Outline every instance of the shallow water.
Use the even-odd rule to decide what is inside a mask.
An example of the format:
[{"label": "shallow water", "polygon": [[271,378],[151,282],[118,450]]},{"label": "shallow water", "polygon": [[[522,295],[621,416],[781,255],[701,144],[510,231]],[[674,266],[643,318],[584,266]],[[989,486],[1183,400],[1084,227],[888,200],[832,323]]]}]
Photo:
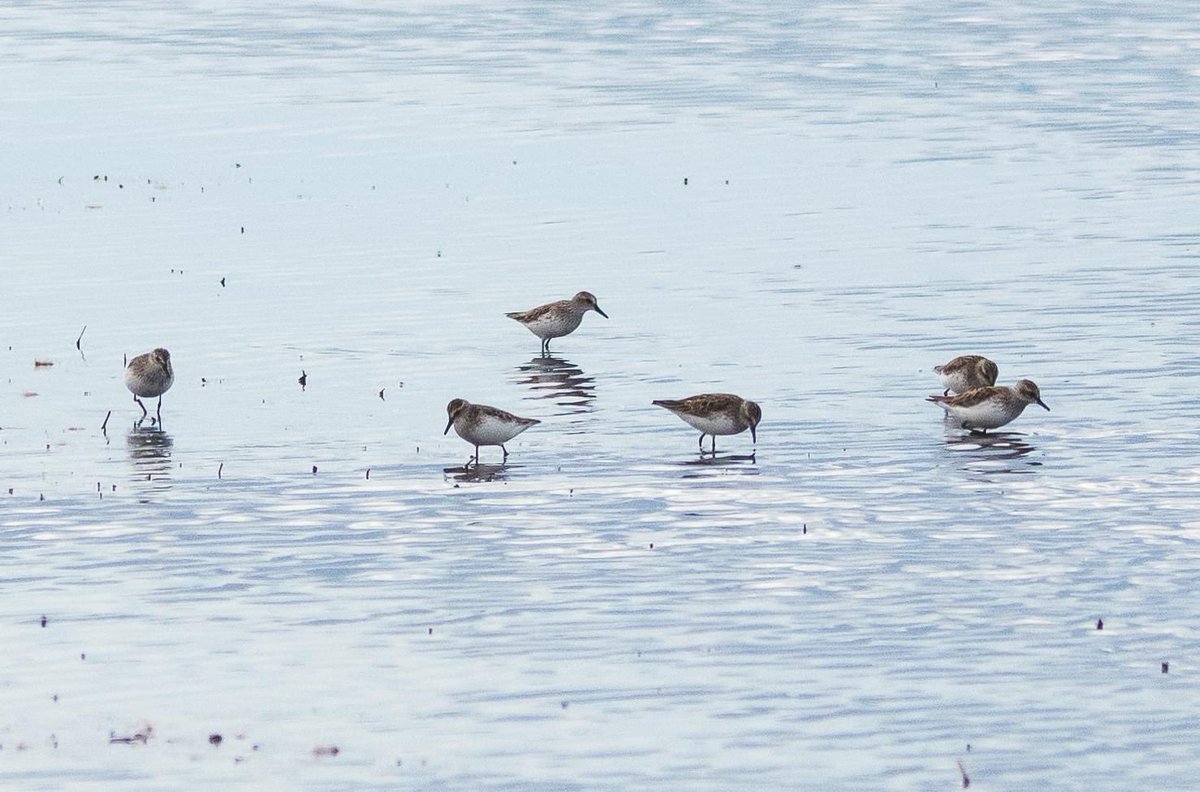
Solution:
[{"label": "shallow water", "polygon": [[[405,12],[340,1],[267,10],[127,1],[95,9],[33,1],[4,12],[5,145],[0,151],[0,592],[0,783],[22,789],[141,787],[959,789],[961,759],[975,789],[1186,789],[1198,771],[1194,581],[1200,532],[1195,441],[1200,331],[1197,11],[1191,7],[825,4],[794,11],[716,3],[606,6],[429,4]],[[995,358],[1004,382],[1033,378],[1053,412],[1032,409],[993,438],[964,437],[922,398],[940,389],[930,367],[966,351]],[[692,429],[649,402],[718,389],[762,404],[759,438],[720,438],[717,459],[700,458]],[[497,405],[544,421],[467,472],[468,445],[442,432],[452,397]],[[121,379],[122,359],[160,345],[170,348],[177,374],[159,426],[142,425]],[[604,309],[540,359],[537,339],[502,314],[590,289]],[[150,726],[146,744],[108,743]]]}]

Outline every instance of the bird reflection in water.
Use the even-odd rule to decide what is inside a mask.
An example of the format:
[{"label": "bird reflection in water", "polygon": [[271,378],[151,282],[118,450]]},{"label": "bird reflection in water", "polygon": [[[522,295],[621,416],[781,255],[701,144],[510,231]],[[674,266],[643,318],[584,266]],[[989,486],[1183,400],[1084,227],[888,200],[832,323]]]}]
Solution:
[{"label": "bird reflection in water", "polygon": [[[506,480],[505,472],[512,468],[504,464],[482,464],[477,463],[461,466],[444,468],[443,471],[446,478],[458,482],[489,482]],[[511,466],[517,468],[521,466]]]},{"label": "bird reflection in water", "polygon": [[544,354],[516,367],[516,382],[530,388],[532,395],[528,398],[553,400],[555,404],[565,408],[560,414],[588,413],[592,408],[591,403],[595,398],[594,379],[585,375],[582,369],[569,361]]},{"label": "bird reflection in water", "polygon": [[[1022,434],[1011,432],[992,433],[984,434],[973,433],[965,434],[948,434],[945,441],[948,448],[953,451],[970,454],[971,462],[1014,460],[1022,458],[1034,451],[1035,447],[1024,441]],[[1035,465],[1040,463],[1031,462]]]},{"label": "bird reflection in water", "polygon": [[133,481],[138,482],[160,482],[152,489],[165,489],[170,487],[171,456],[173,445],[173,438],[158,426],[147,426],[135,425],[127,436],[127,450],[134,467]]},{"label": "bird reflection in water", "polygon": [[702,456],[677,463],[689,469],[682,477],[689,478],[711,475],[719,470],[726,473],[736,473],[740,475],[757,475],[758,471],[756,467],[756,452],[748,454],[726,454]]}]

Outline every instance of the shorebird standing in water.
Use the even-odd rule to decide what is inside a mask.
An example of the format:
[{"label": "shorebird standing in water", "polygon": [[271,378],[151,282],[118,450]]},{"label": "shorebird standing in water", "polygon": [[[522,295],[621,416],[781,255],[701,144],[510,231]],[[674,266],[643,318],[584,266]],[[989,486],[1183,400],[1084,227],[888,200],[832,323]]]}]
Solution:
[{"label": "shorebird standing in water", "polygon": [[975,355],[964,355],[953,358],[946,364],[934,367],[934,372],[938,374],[945,389],[943,396],[951,392],[962,393],[973,388],[994,386],[998,375],[998,366],[986,357]]},{"label": "shorebird standing in water", "polygon": [[504,444],[540,421],[536,419],[522,418],[500,409],[485,405],[471,403],[463,399],[454,399],[446,406],[449,419],[443,434],[447,434],[452,426],[458,435],[476,448],[472,460],[479,466],[479,447],[493,445],[501,447],[505,461],[509,455]]},{"label": "shorebird standing in water", "polygon": [[995,386],[975,388],[953,396],[939,395],[928,396],[927,400],[943,407],[947,414],[959,422],[962,428],[978,433],[985,433],[989,429],[996,429],[1009,423],[1019,416],[1029,404],[1036,403],[1048,411],[1049,407],[1041,400],[1038,386],[1029,379],[1021,379],[1013,387]]},{"label": "shorebird standing in water", "polygon": [[142,409],[143,413],[139,421],[144,420],[148,412],[141,399],[159,397],[156,413],[157,422],[161,424],[161,396],[173,385],[174,377],[169,351],[164,348],[157,348],[150,352],[137,356],[130,360],[126,368],[124,378],[126,386],[134,395],[134,400]]},{"label": "shorebird standing in water", "polygon": [[565,336],[577,329],[586,311],[593,310],[607,319],[607,314],[599,308],[596,297],[587,291],[581,291],[572,298],[549,303],[524,311],[506,313],[507,316],[519,322],[542,340],[542,354],[549,354],[549,339]]},{"label": "shorebird standing in water", "polygon": [[680,400],[654,400],[653,404],[668,409],[685,422],[702,432],[699,439],[700,450],[703,455],[703,438],[707,435],[712,437],[711,453],[715,455],[715,436],[720,435],[734,435],[750,429],[753,440],[756,444],[756,428],[762,417],[760,405],[732,394],[715,393],[698,395]]}]

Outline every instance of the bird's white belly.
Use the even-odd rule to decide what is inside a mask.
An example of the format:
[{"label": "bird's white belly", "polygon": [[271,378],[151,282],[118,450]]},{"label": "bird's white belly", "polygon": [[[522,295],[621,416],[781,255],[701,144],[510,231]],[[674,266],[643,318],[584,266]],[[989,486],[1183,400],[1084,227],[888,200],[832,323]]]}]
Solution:
[{"label": "bird's white belly", "polygon": [[529,424],[504,421],[486,417],[477,424],[463,428],[455,427],[456,433],[463,439],[475,445],[501,445],[507,442],[528,428]]},{"label": "bird's white belly", "polygon": [[959,393],[963,392],[971,387],[965,372],[960,370],[949,374],[941,374],[939,375],[943,388],[955,393]]},{"label": "bird's white belly", "polygon": [[1024,408],[1023,404],[1008,406],[1002,403],[994,401],[989,401],[967,407],[950,407],[947,412],[969,428],[980,429],[994,429],[1007,424],[1020,415]]},{"label": "bird's white belly", "polygon": [[173,383],[173,375],[168,373],[155,375],[146,374],[142,375],[127,369],[125,373],[125,383],[128,389],[137,396],[143,398],[151,398],[160,396],[170,389]]},{"label": "bird's white belly", "polygon": [[525,323],[526,327],[537,336],[544,339],[561,337],[571,333],[580,325],[583,315],[566,315],[549,312],[548,313],[532,321]]},{"label": "bird's white belly", "polygon": [[713,416],[699,416],[677,413],[681,419],[696,429],[707,435],[730,435],[737,434],[744,430],[746,426],[739,426],[732,416],[725,414]]}]

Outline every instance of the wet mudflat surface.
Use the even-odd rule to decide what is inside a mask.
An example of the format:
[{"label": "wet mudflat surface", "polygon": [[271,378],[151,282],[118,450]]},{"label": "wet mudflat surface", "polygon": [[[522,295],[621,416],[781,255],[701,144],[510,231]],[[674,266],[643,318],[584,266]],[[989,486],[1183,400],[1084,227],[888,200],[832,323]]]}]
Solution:
[{"label": "wet mudflat surface", "polygon": [[[1195,10],[1105,8],[820,6],[792,15],[719,4],[582,11],[567,4],[521,4],[503,12],[446,3],[406,13],[347,3],[218,12],[134,1],[89,12],[36,2],[12,10],[3,30],[6,145],[0,155],[0,704],[0,782],[20,789],[170,787],[893,789],[959,789],[961,760],[975,789],[1184,789],[1197,771],[1196,601],[1200,308]],[[1053,412],[1034,408],[993,437],[965,437],[922,398],[941,389],[930,367],[966,351],[996,359],[1002,383],[1033,378]],[[759,433],[719,439],[716,459],[699,457],[694,431],[650,401],[731,390],[763,405]],[[460,396],[543,421],[468,471],[469,445],[444,434],[446,402]],[[612,318],[591,315],[543,359],[535,337],[503,315],[586,289]],[[163,345],[177,373],[158,426],[143,421],[122,382],[122,360]]]}]

